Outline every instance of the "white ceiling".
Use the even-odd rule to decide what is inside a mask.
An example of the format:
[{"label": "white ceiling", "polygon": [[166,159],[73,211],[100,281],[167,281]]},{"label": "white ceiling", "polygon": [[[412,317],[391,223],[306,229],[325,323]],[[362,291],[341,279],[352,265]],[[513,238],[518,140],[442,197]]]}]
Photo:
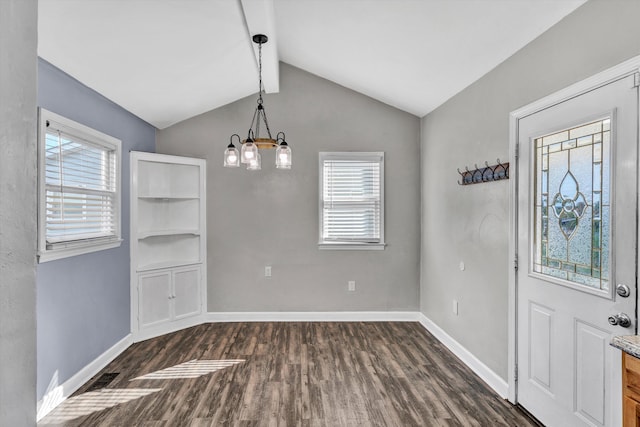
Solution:
[{"label": "white ceiling", "polygon": [[263,48],[263,74],[267,92],[278,91],[278,59],[416,115],[423,116],[482,76],[582,4],[586,0],[39,0],[39,55],[83,83],[160,129],[258,92],[256,50],[251,41],[251,34],[266,33],[270,40]]}]

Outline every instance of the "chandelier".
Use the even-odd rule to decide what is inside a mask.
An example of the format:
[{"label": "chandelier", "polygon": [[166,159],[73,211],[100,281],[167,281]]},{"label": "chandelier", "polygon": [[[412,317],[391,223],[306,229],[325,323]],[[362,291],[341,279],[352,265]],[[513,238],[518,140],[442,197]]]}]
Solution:
[{"label": "chandelier", "polygon": [[[245,140],[241,140],[240,136],[236,134],[231,135],[229,144],[224,153],[224,167],[239,167],[240,163],[246,164],[248,170],[261,170],[261,157],[258,149],[265,149],[276,148],[276,168],[281,169],[291,169],[292,159],[292,155],[291,150],[286,141],[284,132],[278,132],[275,139],[272,137],[267,118],[266,111],[263,104],[262,61],[262,45],[268,41],[267,35],[257,34],[252,37],[253,42],[258,44],[259,62],[259,94],[255,111]],[[260,137],[261,123],[266,131],[265,137]],[[240,154],[234,144],[234,137],[241,146]]]}]

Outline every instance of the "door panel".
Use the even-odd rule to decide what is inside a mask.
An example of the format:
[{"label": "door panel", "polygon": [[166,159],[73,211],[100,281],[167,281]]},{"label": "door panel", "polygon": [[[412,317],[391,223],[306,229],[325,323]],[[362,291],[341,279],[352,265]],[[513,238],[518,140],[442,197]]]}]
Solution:
[{"label": "door panel", "polygon": [[576,348],[574,352],[576,356],[576,409],[579,414],[597,425],[604,425],[605,405],[606,371],[606,354],[610,338],[608,332],[580,321],[576,321]]},{"label": "door panel", "polygon": [[530,305],[530,331],[529,335],[530,361],[530,373],[529,378],[543,389],[552,394],[551,383],[551,338],[553,334],[553,311],[532,302]]},{"label": "door panel", "polygon": [[[521,267],[517,273],[517,401],[548,426],[616,426],[621,424],[621,369],[618,351],[608,345],[612,335],[633,334],[636,326],[635,311],[637,180],[637,92],[632,75],[518,120],[518,213],[517,252]],[[631,328],[609,325],[608,317],[623,312],[632,318]],[[623,299],[614,292],[617,283],[628,284],[632,295]]]},{"label": "door panel", "polygon": [[152,273],[140,275],[138,283],[139,297],[139,321],[141,329],[149,327],[161,323],[171,321],[171,276],[170,272],[161,272],[159,273]]},{"label": "door panel", "polygon": [[184,269],[174,272],[174,287],[175,293],[174,304],[174,310],[175,318],[179,319],[195,315],[200,314],[200,265],[193,268]]}]

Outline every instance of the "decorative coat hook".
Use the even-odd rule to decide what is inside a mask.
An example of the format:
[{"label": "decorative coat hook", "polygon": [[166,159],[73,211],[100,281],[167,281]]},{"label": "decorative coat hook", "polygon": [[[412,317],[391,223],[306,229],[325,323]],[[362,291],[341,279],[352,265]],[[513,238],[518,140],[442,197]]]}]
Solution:
[{"label": "decorative coat hook", "polygon": [[458,167],[457,171],[461,177],[461,180],[457,180],[459,185],[466,185],[509,179],[509,162],[502,163],[498,157],[497,164],[490,166],[487,161],[484,162],[485,166],[479,168],[477,164],[474,164],[474,169],[470,170],[466,165],[462,172]]}]

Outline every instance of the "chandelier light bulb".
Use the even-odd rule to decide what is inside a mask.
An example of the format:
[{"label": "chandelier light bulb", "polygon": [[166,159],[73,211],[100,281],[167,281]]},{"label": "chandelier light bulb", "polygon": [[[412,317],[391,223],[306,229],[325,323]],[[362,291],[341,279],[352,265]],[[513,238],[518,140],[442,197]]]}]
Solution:
[{"label": "chandelier light bulb", "polygon": [[237,150],[234,148],[230,149],[227,149],[225,153],[224,164],[225,167],[237,167],[240,165],[239,158],[237,154]]}]

